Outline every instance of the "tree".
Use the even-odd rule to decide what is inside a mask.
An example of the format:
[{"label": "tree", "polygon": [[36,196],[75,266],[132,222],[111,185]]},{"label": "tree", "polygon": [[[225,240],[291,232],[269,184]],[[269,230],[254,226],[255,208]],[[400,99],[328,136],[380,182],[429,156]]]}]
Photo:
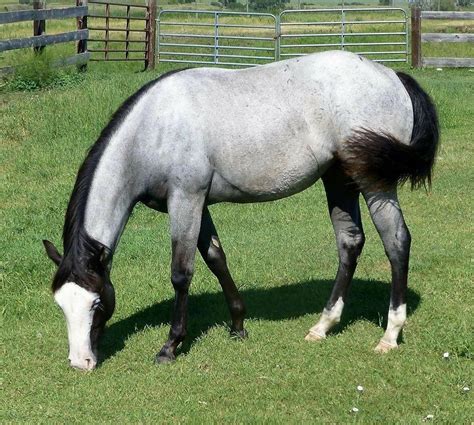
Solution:
[{"label": "tree", "polygon": [[251,9],[258,11],[277,8],[282,7],[286,2],[287,4],[288,0],[249,0],[249,5]]}]

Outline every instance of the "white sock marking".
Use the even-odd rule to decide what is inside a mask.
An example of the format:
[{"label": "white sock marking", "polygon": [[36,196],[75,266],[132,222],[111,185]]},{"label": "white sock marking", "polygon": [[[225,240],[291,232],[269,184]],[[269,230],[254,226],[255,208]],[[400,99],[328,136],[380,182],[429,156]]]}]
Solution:
[{"label": "white sock marking", "polygon": [[406,321],[406,304],[402,304],[396,309],[389,308],[387,328],[383,337],[382,340],[385,343],[392,346],[397,346],[397,341],[399,334],[403,327]]},{"label": "white sock marking", "polygon": [[324,338],[329,330],[340,321],[341,316],[343,309],[344,303],[341,296],[330,310],[324,309],[320,319],[317,324],[310,329],[309,333],[319,336]]}]

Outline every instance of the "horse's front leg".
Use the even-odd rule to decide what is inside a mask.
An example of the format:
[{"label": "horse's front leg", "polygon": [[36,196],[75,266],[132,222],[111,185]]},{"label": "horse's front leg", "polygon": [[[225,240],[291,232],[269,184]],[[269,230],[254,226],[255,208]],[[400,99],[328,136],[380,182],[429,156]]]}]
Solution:
[{"label": "horse's front leg", "polygon": [[168,339],[156,357],[156,363],[164,363],[174,360],[176,355],[176,349],[186,336],[188,300],[188,292],[194,269],[194,260],[201,223],[201,218],[204,201],[204,194],[189,194],[182,191],[173,191],[168,200],[168,211],[170,219],[170,228],[172,248],[171,281],[175,291],[175,299],[173,316]]}]

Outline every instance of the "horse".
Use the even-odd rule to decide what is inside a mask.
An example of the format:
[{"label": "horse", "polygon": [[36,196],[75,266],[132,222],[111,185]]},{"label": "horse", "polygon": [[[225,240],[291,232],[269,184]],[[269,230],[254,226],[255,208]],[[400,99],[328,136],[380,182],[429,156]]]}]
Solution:
[{"label": "horse", "polygon": [[98,342],[115,307],[115,295],[110,276],[112,258],[131,211],[138,202],[169,215],[172,251],[171,280],[175,293],[174,309],[168,338],[154,359],[158,364],[175,360],[177,348],[186,336],[188,293],[193,273],[196,248],[221,285],[230,313],[232,334],[242,338],[248,336],[244,326],[245,306],[227,266],[225,253],[207,206],[221,202],[245,203],[275,200],[297,194],[322,178],[338,250],[339,264],[332,292],[319,320],[304,338],[310,341],[322,340],[339,321],[364,240],[359,203],[362,193],[391,265],[391,291],[387,327],[375,350],[384,353],[399,346],[397,340],[406,320],[406,295],[411,237],[397,198],[397,187],[409,180],[413,188],[430,186],[439,137],[437,113],[431,99],[412,77],[349,52],[329,51],[240,70],[197,68],[169,72],[145,85],[121,105],[89,151],[79,170],[66,212],[63,233],[63,256],[48,240],[43,240],[47,255],[57,266],[52,285],[54,299],[64,313],[68,331],[70,366],[89,371],[97,366]]}]

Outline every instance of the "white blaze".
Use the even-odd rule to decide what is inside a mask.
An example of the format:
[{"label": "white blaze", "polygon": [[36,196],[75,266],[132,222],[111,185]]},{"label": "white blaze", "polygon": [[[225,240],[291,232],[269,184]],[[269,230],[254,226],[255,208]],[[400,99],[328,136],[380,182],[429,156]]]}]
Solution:
[{"label": "white blaze", "polygon": [[91,292],[81,287],[73,282],[66,282],[54,295],[55,300],[64,312],[67,325],[69,346],[69,358],[71,366],[83,369],[91,369],[95,367],[97,359],[92,350],[90,338],[90,333],[93,320],[94,311],[93,306],[95,301],[99,298],[99,294]]}]

